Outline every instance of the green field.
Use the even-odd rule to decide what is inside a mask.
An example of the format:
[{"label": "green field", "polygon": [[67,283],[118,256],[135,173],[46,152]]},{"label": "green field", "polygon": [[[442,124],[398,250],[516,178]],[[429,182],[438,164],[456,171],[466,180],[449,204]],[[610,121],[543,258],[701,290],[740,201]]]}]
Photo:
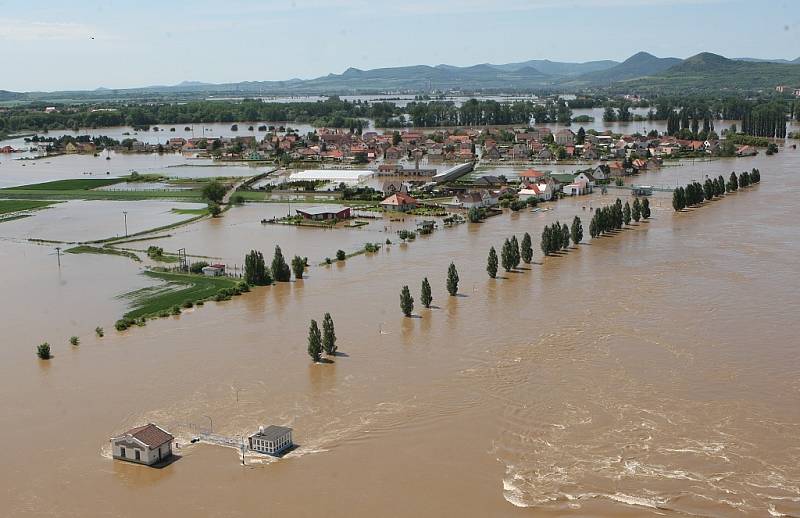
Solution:
[{"label": "green field", "polygon": [[40,209],[51,205],[55,202],[50,201],[34,200],[0,200],[0,216],[11,213]]},{"label": "green field", "polygon": [[83,246],[78,246],[65,250],[65,253],[76,254],[90,254],[113,255],[129,258],[140,263],[141,259],[134,253],[127,251],[104,247],[97,247],[82,245]]},{"label": "green field", "polygon": [[108,179],[75,179],[59,180],[35,184],[26,185],[8,188],[3,190],[32,190],[55,191],[63,191],[88,190],[123,182],[124,179],[114,178]]},{"label": "green field", "polygon": [[[64,200],[78,199],[83,200],[111,200],[132,201],[150,199],[166,199],[184,201],[200,201],[202,197],[201,192],[203,182],[194,182],[191,189],[170,191],[140,190],[124,190],[116,191],[94,190],[95,188],[126,182],[126,178],[110,178],[108,179],[68,179],[0,189],[0,199],[40,199],[44,197],[49,199]],[[136,182],[129,182],[129,185],[136,185]]]},{"label": "green field", "polygon": [[124,294],[120,297],[128,300],[130,309],[123,317],[132,319],[156,317],[163,312],[168,311],[175,306],[181,306],[186,300],[195,302],[212,298],[219,292],[227,288],[233,288],[240,282],[235,279],[227,277],[210,277],[199,275],[150,271],[146,271],[145,275],[166,282],[159,285],[145,288]]}]

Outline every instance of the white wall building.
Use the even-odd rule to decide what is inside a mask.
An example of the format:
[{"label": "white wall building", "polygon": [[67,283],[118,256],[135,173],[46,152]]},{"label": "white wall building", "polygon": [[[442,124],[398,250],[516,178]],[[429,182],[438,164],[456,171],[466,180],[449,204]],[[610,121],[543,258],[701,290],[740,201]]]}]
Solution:
[{"label": "white wall building", "polygon": [[336,185],[343,183],[349,186],[357,185],[375,175],[375,171],[363,170],[353,170],[321,169],[311,169],[297,172],[290,174],[288,180],[289,182],[312,181],[322,181],[331,183]]},{"label": "white wall building", "polygon": [[254,451],[271,455],[277,455],[292,447],[292,429],[287,427],[272,425],[265,428],[260,426],[259,431],[248,438],[249,448]]},{"label": "white wall building", "polygon": [[171,457],[173,436],[155,424],[150,423],[127,431],[121,436],[110,438],[113,458],[147,465],[153,465]]}]

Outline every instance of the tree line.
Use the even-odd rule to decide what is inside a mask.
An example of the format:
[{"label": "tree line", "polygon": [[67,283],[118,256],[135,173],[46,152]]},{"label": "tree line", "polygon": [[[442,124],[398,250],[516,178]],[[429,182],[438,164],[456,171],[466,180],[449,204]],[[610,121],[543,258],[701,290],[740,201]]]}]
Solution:
[{"label": "tree line", "polygon": [[[404,285],[401,290],[400,297],[400,307],[403,314],[407,317],[411,317],[414,307],[414,299],[408,285]],[[460,280],[456,267],[452,261],[448,268],[446,278],[446,288],[450,296],[456,296],[458,292],[458,287]],[[430,308],[433,300],[431,284],[426,276],[422,281],[420,295],[420,300],[425,308]]]},{"label": "tree line", "polygon": [[296,254],[291,261],[291,267],[287,263],[282,253],[281,247],[276,245],[272,262],[270,268],[267,269],[263,255],[260,251],[252,250],[245,256],[244,273],[244,279],[247,284],[253,286],[264,286],[273,284],[273,282],[290,282],[292,272],[297,280],[302,279],[307,265],[307,258],[302,258]]},{"label": "tree line", "polygon": [[672,206],[676,212],[680,211],[688,207],[699,205],[704,201],[709,201],[716,197],[720,197],[728,193],[735,192],[741,187],[745,187],[760,182],[760,171],[754,167],[751,172],[744,171],[738,177],[735,172],[732,172],[727,182],[721,174],[716,178],[707,178],[703,184],[695,181],[685,186],[677,187],[673,192]]}]

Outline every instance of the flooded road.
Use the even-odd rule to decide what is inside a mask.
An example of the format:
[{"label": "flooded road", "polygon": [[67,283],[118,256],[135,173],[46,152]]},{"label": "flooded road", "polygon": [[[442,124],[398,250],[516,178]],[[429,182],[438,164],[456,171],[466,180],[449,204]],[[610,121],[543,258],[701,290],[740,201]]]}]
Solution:
[{"label": "flooded road", "polygon": [[[612,203],[617,193],[563,200],[544,213],[506,213],[476,225],[465,224],[329,267],[312,266],[306,280],[277,285],[116,334],[111,324],[125,309],[117,295],[149,284],[137,265],[119,256],[65,256],[60,274],[48,248],[0,240],[3,268],[0,426],[7,449],[0,477],[3,514],[10,516],[138,516],[155,508],[164,516],[592,516],[788,516],[800,514],[800,358],[796,318],[800,273],[797,232],[800,152],[788,150],[774,156],[664,168],[680,182],[759,167],[763,183],[697,209],[674,215],[666,192],[652,198],[653,219],[613,236],[592,240],[563,256],[543,259],[537,247],[543,225],[580,215],[588,235],[589,207]],[[381,222],[357,231],[264,226],[257,221],[282,207],[253,205],[174,231],[164,246],[235,259],[249,248],[260,248],[269,259],[273,245],[314,258],[387,237]],[[110,460],[108,437],[149,420],[177,434],[181,459],[160,471]],[[280,461],[241,465],[236,450],[185,443],[200,429],[231,436],[248,435],[267,423],[292,426],[299,448]],[[533,236],[536,265],[492,281],[485,273],[487,249],[527,230]],[[308,320],[332,312],[341,353],[332,364],[311,365],[306,352]],[[407,283],[416,299],[425,276],[432,282],[435,309],[414,308],[418,319],[401,317],[399,290]],[[459,267],[461,297],[447,297],[444,274],[451,259]],[[35,359],[34,346],[47,339],[56,357],[47,363]],[[677,180],[650,172],[636,182],[658,184]],[[72,333],[83,338],[78,348],[66,343]],[[104,339],[92,336],[96,325],[107,327]]]}]

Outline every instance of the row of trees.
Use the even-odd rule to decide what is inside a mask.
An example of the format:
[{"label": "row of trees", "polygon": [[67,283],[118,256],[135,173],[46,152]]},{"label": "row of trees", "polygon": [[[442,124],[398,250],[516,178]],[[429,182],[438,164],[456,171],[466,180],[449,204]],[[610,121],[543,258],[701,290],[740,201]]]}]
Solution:
[{"label": "row of trees", "polygon": [[486,271],[491,278],[496,278],[499,264],[502,264],[503,269],[507,272],[517,268],[521,261],[530,264],[533,258],[532,239],[527,231],[522,238],[521,246],[515,235],[504,241],[499,261],[495,248],[491,247],[488,255]]},{"label": "row of trees", "polygon": [[[402,287],[400,295],[400,306],[403,313],[406,317],[410,317],[413,312],[415,302],[408,286],[406,285]],[[451,262],[448,268],[447,274],[446,285],[448,293],[452,296],[458,295],[458,285],[460,280],[455,265]],[[430,308],[433,299],[431,285],[426,276],[422,281],[420,295],[420,300],[425,308]]]},{"label": "row of trees", "polygon": [[733,171],[726,183],[722,175],[713,179],[707,178],[703,184],[695,181],[684,187],[678,187],[673,192],[672,204],[675,211],[680,211],[688,207],[700,204],[704,201],[709,201],[716,197],[720,197],[728,193],[737,191],[741,187],[745,187],[760,182],[760,171],[754,167],[751,172],[743,171],[739,177]]},{"label": "row of trees", "polygon": [[288,121],[320,123],[319,126],[338,127],[352,127],[359,124],[361,118],[384,118],[399,115],[403,111],[393,103],[368,103],[344,101],[334,96],[324,101],[289,103],[268,103],[250,99],[239,101],[196,101],[184,103],[125,104],[113,103],[88,104],[77,107],[58,107],[59,111],[47,113],[36,107],[19,107],[0,113],[0,128],[10,132],[25,130],[92,128],[126,125],[142,128],[147,128],[154,125],[233,122]]},{"label": "row of trees", "polygon": [[621,229],[625,225],[629,225],[633,219],[637,223],[642,219],[649,219],[651,214],[649,200],[645,197],[640,203],[639,198],[635,198],[633,205],[626,201],[624,206],[618,197],[614,204],[596,209],[590,224],[590,237],[595,238],[615,230]]},{"label": "row of trees", "polygon": [[266,267],[263,255],[260,251],[253,250],[245,256],[244,275],[244,279],[247,284],[253,286],[260,286],[269,285],[275,282],[286,282],[290,281],[292,271],[297,279],[302,279],[307,263],[307,258],[303,258],[295,255],[291,262],[291,267],[287,264],[280,247],[276,245],[270,269]]},{"label": "row of trees", "polygon": [[744,134],[770,138],[778,138],[783,139],[786,135],[786,122],[787,108],[782,102],[771,102],[769,103],[757,105],[746,110],[742,117],[742,125],[741,130]]},{"label": "row of trees", "polygon": [[518,101],[510,103],[503,103],[492,100],[483,100],[471,99],[458,106],[450,101],[412,102],[404,108],[410,120],[401,119],[376,118],[375,124],[380,127],[388,127],[408,124],[419,127],[466,126],[523,124],[527,125],[534,119],[538,124],[555,122],[570,123],[572,114],[571,109],[563,100],[549,101],[543,105],[529,101]]},{"label": "row of trees", "polygon": [[312,319],[309,327],[307,352],[314,362],[319,362],[323,351],[328,355],[335,355],[337,349],[334,323],[330,313],[325,313],[323,320],[323,328],[321,333],[316,320]]},{"label": "row of trees", "polygon": [[557,221],[549,226],[547,226],[543,229],[541,237],[540,247],[544,255],[548,256],[560,250],[568,248],[570,240],[570,232],[567,225]]}]

